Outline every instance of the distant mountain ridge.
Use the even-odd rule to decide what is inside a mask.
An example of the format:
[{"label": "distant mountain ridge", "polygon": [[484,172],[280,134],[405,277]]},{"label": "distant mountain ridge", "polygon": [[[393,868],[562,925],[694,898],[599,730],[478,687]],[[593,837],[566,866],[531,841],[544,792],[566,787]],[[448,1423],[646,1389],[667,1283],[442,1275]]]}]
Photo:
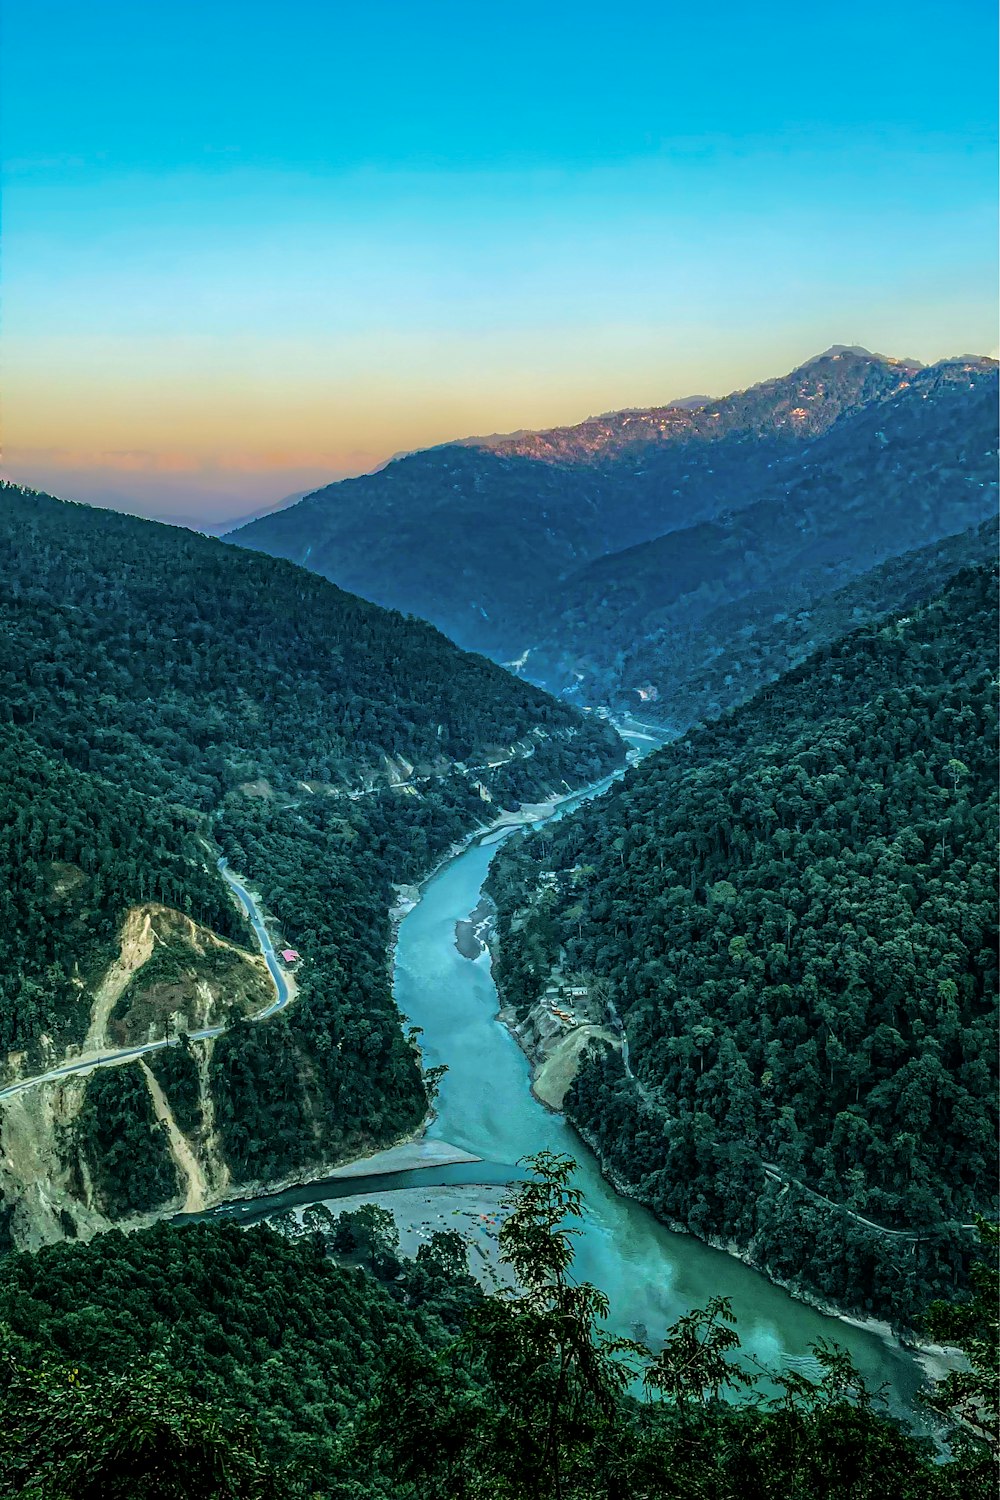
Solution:
[{"label": "distant mountain ridge", "polygon": [[[753,504],[592,562],[564,581],[558,596],[558,618],[552,618],[530,658],[535,676],[556,690],[580,692],[584,701],[657,701],[676,729],[747,698],[760,685],[753,650],[783,618],[806,610],[888,561],[954,536],[952,566],[988,561],[991,542],[974,527],[996,515],[996,376],[952,364],[923,369],[896,395],[838,422],[808,446],[802,465],[774,477]],[[697,677],[687,678],[692,649],[700,646],[705,695],[699,699]],[[734,680],[727,684],[708,668],[714,658]],[[895,597],[889,588],[884,607],[892,607]],[[964,543],[956,537],[971,528]]]},{"label": "distant mountain ridge", "polygon": [[835,346],[785,376],[763,382],[720,399],[689,398],[660,407],[621,410],[572,426],[527,434],[492,445],[497,452],[525,454],[540,458],[565,458],[598,460],[678,441],[691,440],[716,441],[735,433],[748,437],[782,432],[800,439],[826,430],[833,420],[900,389],[919,367],[860,350]]},{"label": "distant mountain ridge", "polygon": [[[797,561],[791,539],[799,522],[824,536],[823,555],[805,559],[811,569],[832,569],[827,583],[834,589],[889,558],[980,524],[993,506],[996,362],[976,356],[927,366],[836,345],[788,374],[703,405],[679,404],[594,417],[574,426],[448,445],[408,455],[372,475],[332,484],[291,507],[228,534],[225,540],[292,559],[373,600],[431,620],[463,646],[483,652],[557,691],[575,690],[583,702],[633,701],[638,684],[622,678],[623,656],[661,628],[656,613],[694,591],[683,576],[666,588],[656,552],[672,555],[671,535],[686,534],[681,550],[695,548],[701,584],[727,603],[735,552],[771,548],[770,525],[778,526],[785,568]],[[772,567],[771,594],[781,609],[785,574]],[[889,454],[886,424],[905,435]],[[741,530],[737,517],[753,510],[753,535]],[[721,527],[698,545],[697,527]]]}]

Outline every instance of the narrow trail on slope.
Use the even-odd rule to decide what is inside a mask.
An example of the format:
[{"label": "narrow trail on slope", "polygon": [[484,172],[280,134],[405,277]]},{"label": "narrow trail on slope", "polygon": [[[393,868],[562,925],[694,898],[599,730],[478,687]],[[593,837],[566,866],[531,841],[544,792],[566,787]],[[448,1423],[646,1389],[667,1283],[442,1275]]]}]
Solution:
[{"label": "narrow trail on slope", "polygon": [[163,1090],[146,1062],[140,1058],[139,1065],[143,1072],[151,1095],[156,1117],[165,1127],[172,1156],[187,1185],[185,1200],[181,1211],[185,1213],[201,1212],[205,1206],[208,1190],[204,1174],[187,1139],[179,1129]]}]

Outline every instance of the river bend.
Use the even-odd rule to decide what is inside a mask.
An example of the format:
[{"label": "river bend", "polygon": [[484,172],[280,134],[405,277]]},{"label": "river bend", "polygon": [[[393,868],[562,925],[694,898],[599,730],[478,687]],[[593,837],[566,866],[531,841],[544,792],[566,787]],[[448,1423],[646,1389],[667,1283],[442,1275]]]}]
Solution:
[{"label": "river bend", "polygon": [[[429,1136],[463,1148],[483,1161],[381,1176],[318,1182],[253,1202],[227,1205],[220,1210],[258,1221],[293,1206],[342,1196],[445,1183],[498,1183],[516,1176],[519,1159],[542,1150],[571,1154],[578,1163],[577,1185],[584,1190],[586,1211],[577,1245],[577,1273],[604,1289],[610,1299],[612,1329],[656,1342],[677,1317],[719,1295],[732,1300],[745,1355],[770,1368],[820,1373],[809,1346],[825,1339],[845,1346],[871,1388],[885,1387],[891,1409],[913,1421],[913,1399],[924,1377],[914,1357],[895,1342],[802,1304],[734,1257],[665,1228],[643,1207],[614,1191],[603,1179],[594,1156],[562,1117],[546,1109],[531,1093],[529,1062],[497,1017],[498,999],[486,953],[474,962],[462,957],[455,945],[455,923],[474,911],[496,847],[511,833],[500,829],[453,858],[423,886],[422,901],[401,922],[395,956],[394,993],[403,1017],[420,1028],[425,1067],[446,1064]],[[553,816],[562,816],[595,792],[570,798]]]}]

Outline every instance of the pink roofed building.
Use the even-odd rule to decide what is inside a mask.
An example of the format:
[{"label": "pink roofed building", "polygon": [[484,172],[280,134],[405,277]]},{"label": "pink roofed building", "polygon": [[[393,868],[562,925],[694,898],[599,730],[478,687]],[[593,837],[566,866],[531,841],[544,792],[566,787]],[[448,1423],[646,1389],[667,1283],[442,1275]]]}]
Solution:
[{"label": "pink roofed building", "polygon": [[293,964],[299,960],[300,955],[296,950],[286,949],[280,952],[281,959],[287,964]]}]

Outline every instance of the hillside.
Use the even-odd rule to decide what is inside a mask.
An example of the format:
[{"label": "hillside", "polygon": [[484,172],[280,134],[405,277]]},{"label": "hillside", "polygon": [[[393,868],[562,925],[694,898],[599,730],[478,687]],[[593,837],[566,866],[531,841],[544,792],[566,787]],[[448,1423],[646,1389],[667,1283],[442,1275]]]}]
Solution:
[{"label": "hillside", "polygon": [[[801,611],[891,557],[977,525],[996,510],[996,364],[990,360],[949,361],[926,369],[853,349],[835,349],[778,379],[706,404],[615,413],[569,428],[454,444],[407,456],[368,476],[332,485],[229,536],[230,541],[293,559],[372,599],[430,618],[457,641],[517,666],[522,675],[579,701],[635,708],[639,689],[669,698],[675,672],[691,672],[681,713],[660,712],[669,723],[685,723],[725,706],[725,699],[672,644],[710,637],[722,677],[740,672],[746,637],[777,614]],[[737,604],[739,618],[705,621]]]},{"label": "hillside", "polygon": [[[796,470],[769,481],[752,504],[593,562],[562,582],[552,618],[528,657],[532,675],[554,689],[573,692],[584,702],[656,703],[658,715],[677,729],[734,705],[807,651],[775,666],[766,660],[789,617],[807,621],[852,580],[913,549],[924,548],[997,515],[997,378],[994,364],[958,362],[914,372],[902,391],[841,419],[808,445]],[[957,556],[956,566],[994,556],[990,541],[971,541],[967,556]],[[881,609],[896,604],[890,588]]]},{"label": "hillside", "polygon": [[797,473],[807,444],[841,417],[899,392],[913,368],[869,355],[846,353],[821,357],[789,375],[694,409],[683,406],[613,414],[571,428],[445,446],[406,456],[373,474],[331,485],[288,508],[229,534],[228,540],[302,563],[370,599],[429,618],[461,644],[509,661],[539,641],[539,611],[547,619],[554,603],[554,584],[594,559],[746,505],[781,475]]},{"label": "hillside", "polygon": [[138,782],[190,807],[209,806],[242,783],[271,778],[286,789],[303,779],[348,792],[386,781],[387,757],[430,775],[460,763],[499,758],[531,730],[553,739],[584,734],[578,715],[482,659],[462,655],[432,627],[371,606],[298,569],[240,552],[197,534],[6,487],[0,490],[0,560],[4,566],[0,681],[8,720],[83,769]]},{"label": "hillside", "polygon": [[524,1021],[544,1010],[547,985],[574,986],[578,1006],[623,1029],[629,1046],[591,1046],[566,1098],[566,1113],[621,1178],[665,1220],[743,1253],[773,1276],[825,1302],[908,1325],[926,1302],[961,1283],[974,1237],[961,1226],[994,1209],[996,1132],[996,584],[990,569],[961,572],[938,600],[911,616],[860,629],[820,651],[738,710],[650,757],[599,803],[499,855],[489,883],[500,908],[494,970],[504,1002]]},{"label": "hillside", "polygon": [[[464,655],[430,626],[378,609],[297,568],[176,529],[7,487],[0,490],[0,761],[4,768],[0,847],[3,877],[1,1081],[30,1077],[63,1061],[179,1032],[225,1023],[224,1035],[172,1050],[161,1081],[189,1147],[158,1128],[164,1108],[140,1062],[33,1089],[0,1103],[4,1221],[15,1239],[31,1241],[79,1229],[184,1200],[179,1171],[192,1151],[206,1192],[315,1166],[399,1137],[418,1126],[428,1106],[417,1055],[401,1032],[385,965],[394,883],[418,881],[452,844],[508,807],[599,777],[624,757],[618,737],[481,658]],[[214,866],[220,852],[260,896],[275,935],[304,953],[295,1004],[262,1025],[245,1023],[274,998],[251,935]],[[45,1206],[47,1177],[65,1195],[63,1215]],[[160,1163],[143,1176],[137,1162]]]},{"label": "hillside", "polygon": [[814,652],[865,623],[919,607],[937,595],[950,577],[963,567],[989,565],[998,553],[998,523],[995,517],[978,526],[893,557],[831,591],[789,577],[779,598],[773,589],[755,590],[667,632],[660,624],[625,654],[614,684],[607,682],[608,695],[625,705],[641,702],[644,714],[668,719],[678,729],[737,706]]},{"label": "hillside", "polygon": [[220,934],[250,942],[250,937],[214,871],[209,872],[189,820],[180,810],[129,785],[116,785],[43,753],[24,730],[0,725],[0,932],[0,1082],[8,1081],[10,1053],[16,1055],[18,1073],[34,1072],[61,1056],[69,1043],[82,1043],[101,987],[118,949],[119,930],[131,904],[150,899],[172,909],[182,904],[187,914]]}]

